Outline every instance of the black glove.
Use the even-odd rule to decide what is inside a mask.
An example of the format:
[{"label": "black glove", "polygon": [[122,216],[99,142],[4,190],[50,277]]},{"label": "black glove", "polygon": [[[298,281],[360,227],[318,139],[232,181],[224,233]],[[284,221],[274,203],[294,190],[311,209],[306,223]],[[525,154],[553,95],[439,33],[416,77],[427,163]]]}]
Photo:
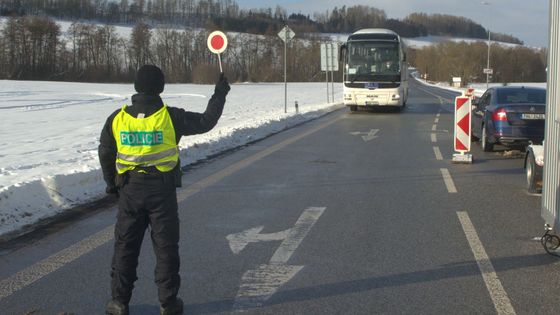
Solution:
[{"label": "black glove", "polygon": [[224,74],[225,73],[221,73],[218,82],[216,83],[215,90],[215,94],[220,94],[224,96],[226,96],[228,93],[230,89],[230,86],[227,79]]},{"label": "black glove", "polygon": [[119,190],[117,186],[107,186],[105,191],[106,191],[107,194],[114,195],[117,197],[119,196],[119,194],[118,190]]}]

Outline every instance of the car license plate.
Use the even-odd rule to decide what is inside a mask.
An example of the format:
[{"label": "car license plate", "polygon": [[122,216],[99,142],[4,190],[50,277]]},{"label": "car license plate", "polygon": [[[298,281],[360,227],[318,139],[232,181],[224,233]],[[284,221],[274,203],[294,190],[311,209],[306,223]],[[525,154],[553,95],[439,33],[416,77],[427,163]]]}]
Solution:
[{"label": "car license plate", "polygon": [[522,119],[527,120],[544,120],[545,118],[545,114],[527,113],[523,113],[521,116]]},{"label": "car license plate", "polygon": [[375,101],[366,101],[365,104],[371,106],[379,105],[379,102]]}]

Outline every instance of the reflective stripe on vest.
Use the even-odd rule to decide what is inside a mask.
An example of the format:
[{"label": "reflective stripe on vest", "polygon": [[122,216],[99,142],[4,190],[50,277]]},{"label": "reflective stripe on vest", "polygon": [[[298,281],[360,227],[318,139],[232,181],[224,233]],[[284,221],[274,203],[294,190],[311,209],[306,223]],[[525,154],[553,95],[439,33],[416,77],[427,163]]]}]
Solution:
[{"label": "reflective stripe on vest", "polygon": [[116,168],[119,174],[132,170],[137,167],[148,167],[153,166],[162,172],[166,172],[170,171],[177,165],[179,157],[179,151],[176,142],[176,138],[173,124],[166,105],[150,116],[145,118],[136,118],[125,112],[126,104],[113,120],[112,128],[117,147]]}]

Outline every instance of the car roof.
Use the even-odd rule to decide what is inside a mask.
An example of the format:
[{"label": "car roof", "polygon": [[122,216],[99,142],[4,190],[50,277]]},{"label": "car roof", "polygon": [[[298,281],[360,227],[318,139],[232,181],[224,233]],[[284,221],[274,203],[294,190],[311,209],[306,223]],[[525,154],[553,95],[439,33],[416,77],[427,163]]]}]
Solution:
[{"label": "car roof", "polygon": [[546,88],[539,87],[533,86],[501,86],[497,87],[493,87],[493,89],[498,90],[507,90],[522,89],[537,90],[541,90],[546,91]]}]

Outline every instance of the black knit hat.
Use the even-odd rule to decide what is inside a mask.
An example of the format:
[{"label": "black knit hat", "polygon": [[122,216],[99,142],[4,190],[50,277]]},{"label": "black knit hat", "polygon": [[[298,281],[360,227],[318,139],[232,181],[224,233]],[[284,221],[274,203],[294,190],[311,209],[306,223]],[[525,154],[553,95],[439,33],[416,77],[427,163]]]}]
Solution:
[{"label": "black knit hat", "polygon": [[135,81],[134,85],[136,92],[143,93],[153,95],[158,95],[163,92],[165,83],[164,76],[163,72],[157,66],[151,65],[143,65],[137,72]]}]

